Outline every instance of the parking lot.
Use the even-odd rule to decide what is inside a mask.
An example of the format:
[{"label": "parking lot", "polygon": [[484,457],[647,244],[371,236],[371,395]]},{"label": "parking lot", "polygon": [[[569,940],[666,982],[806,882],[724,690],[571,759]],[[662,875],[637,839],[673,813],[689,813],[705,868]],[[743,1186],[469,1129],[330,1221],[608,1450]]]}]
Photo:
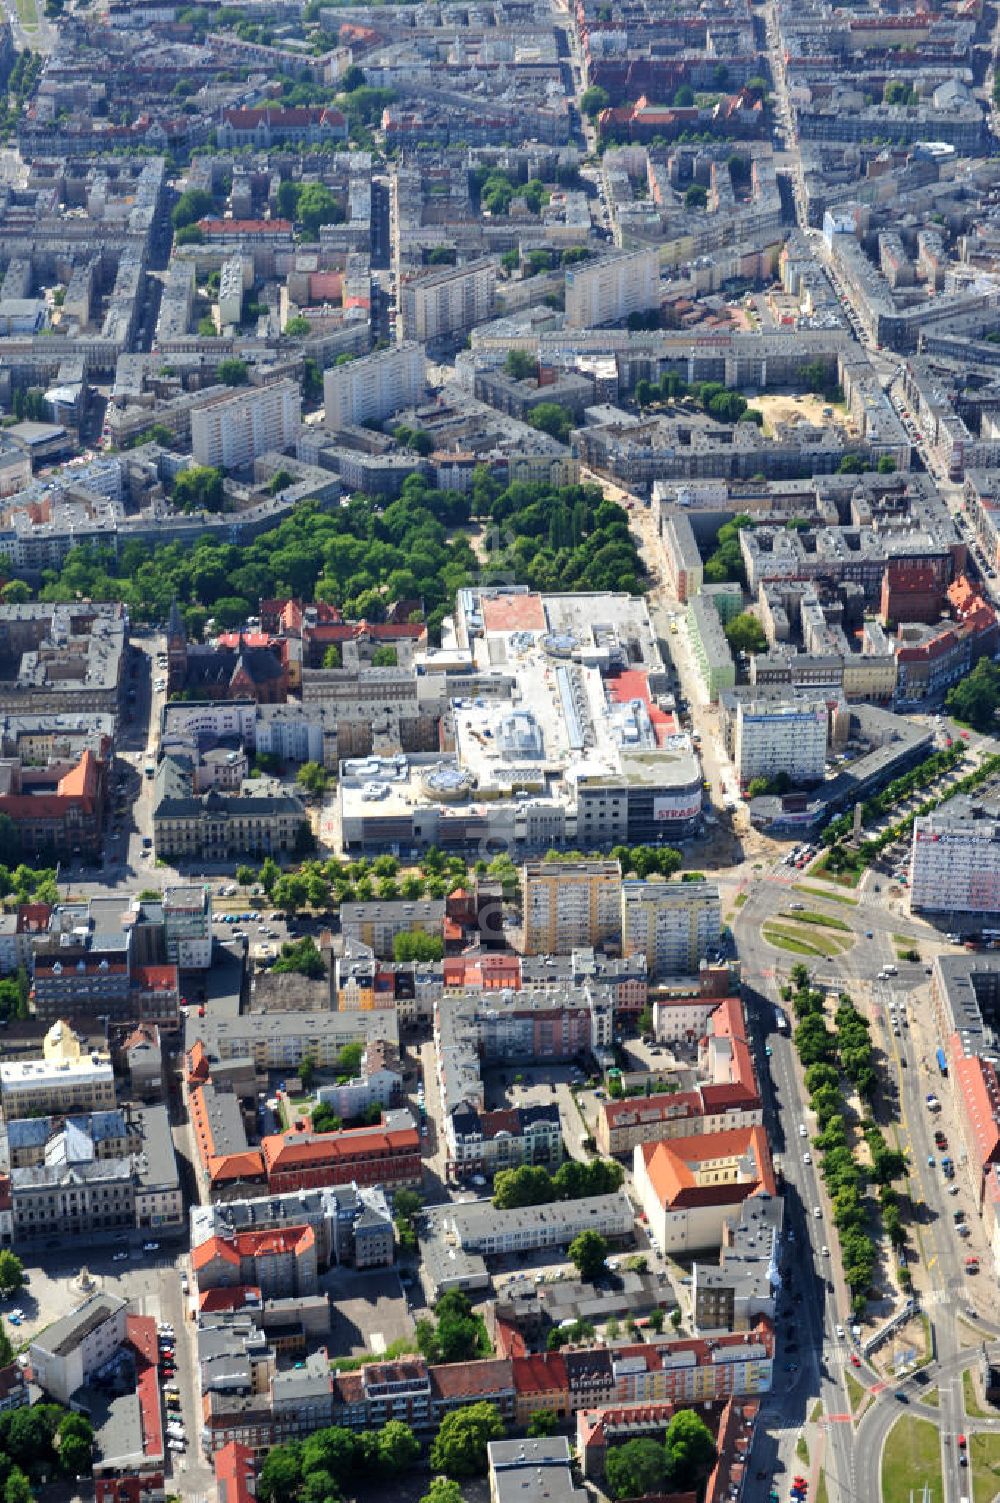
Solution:
[{"label": "parking lot", "polygon": [[381,1354],[397,1340],[413,1337],[414,1325],[411,1303],[420,1299],[418,1286],[404,1289],[394,1269],[365,1272],[337,1267],[321,1280],[321,1288],[331,1296],[331,1330],[328,1349],[331,1353],[352,1357],[370,1353]]}]

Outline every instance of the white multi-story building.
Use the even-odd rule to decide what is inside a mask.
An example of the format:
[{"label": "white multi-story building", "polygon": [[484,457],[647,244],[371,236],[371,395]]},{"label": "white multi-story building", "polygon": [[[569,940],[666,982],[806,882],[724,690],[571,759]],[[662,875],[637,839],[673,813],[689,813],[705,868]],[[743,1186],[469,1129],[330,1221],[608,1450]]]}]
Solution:
[{"label": "white multi-story building", "polygon": [[301,422],[301,398],[298,385],[290,380],[282,380],[270,385],[240,390],[191,413],[192,451],[198,464],[229,469],[243,469],[265,452],[284,449],[294,441]]},{"label": "white multi-story building", "polygon": [[613,255],[567,269],[565,281],[565,323],[568,328],[588,328],[620,321],[633,314],[657,308],[659,300],[659,263],[657,249],[651,248],[622,255]]},{"label": "white multi-story building", "polygon": [[31,1344],[30,1357],[33,1380],[55,1400],[67,1405],[71,1396],[114,1356],[125,1341],[127,1308],[125,1300],[109,1292],[99,1292],[92,1295],[68,1314],[47,1327]]},{"label": "white multi-story building", "polygon": [[244,257],[238,254],[223,262],[220,272],[220,280],[218,298],[220,324],[224,328],[231,325],[239,324],[242,316],[242,307],[245,284]]},{"label": "white multi-story building", "polygon": [[423,395],[426,371],[426,358],[422,346],[412,341],[404,341],[398,345],[328,369],[324,377],[325,420],[328,427],[336,429],[373,420],[381,421],[401,409],[417,403]]},{"label": "white multi-story building", "polygon": [[736,711],[733,760],[742,788],[758,777],[772,777],[784,771],[795,785],[821,782],[825,771],[828,737],[828,712],[825,702],[818,701],[805,703],[792,701],[765,701],[739,704]]},{"label": "white multi-story building", "polygon": [[210,888],[205,884],[166,887],[163,894],[164,934],[167,958],[183,970],[210,969],[212,956],[212,909]]},{"label": "white multi-story building", "polygon": [[934,911],[983,916],[1000,915],[1000,809],[959,798],[930,815],[914,819],[910,867],[910,902],[913,911]]},{"label": "white multi-story building", "polygon": [[414,340],[425,343],[464,334],[494,315],[496,288],[496,265],[491,259],[482,258],[462,265],[416,276],[402,283],[400,290],[401,331],[404,340]]},{"label": "white multi-story building", "polygon": [[707,881],[682,882],[625,880],[621,888],[621,922],[623,954],[645,953],[650,980],[668,976],[694,973],[712,945],[718,943],[721,932],[721,905],[717,883]]}]

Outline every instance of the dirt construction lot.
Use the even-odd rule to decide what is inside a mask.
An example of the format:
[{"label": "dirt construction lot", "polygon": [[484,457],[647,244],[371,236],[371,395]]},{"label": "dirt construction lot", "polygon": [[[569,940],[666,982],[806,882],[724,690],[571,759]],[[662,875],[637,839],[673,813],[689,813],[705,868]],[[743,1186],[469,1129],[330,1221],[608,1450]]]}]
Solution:
[{"label": "dirt construction lot", "polygon": [[824,416],[824,409],[831,407],[822,397],[809,394],[799,395],[779,394],[766,394],[753,398],[752,406],[764,413],[765,433],[773,433],[776,424],[808,422],[821,427],[834,420],[850,431],[853,427],[842,407],[832,406],[833,417]]}]

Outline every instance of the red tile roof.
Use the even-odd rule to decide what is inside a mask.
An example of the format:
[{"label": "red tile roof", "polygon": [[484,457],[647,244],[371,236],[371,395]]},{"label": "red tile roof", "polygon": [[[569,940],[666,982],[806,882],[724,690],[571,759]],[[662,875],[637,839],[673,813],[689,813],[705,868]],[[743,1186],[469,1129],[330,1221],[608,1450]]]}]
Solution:
[{"label": "red tile roof", "polygon": [[250,1448],[232,1440],[216,1452],[213,1461],[219,1503],[252,1503],[256,1496],[256,1472],[253,1452]]},{"label": "red tile roof", "polygon": [[511,1360],[494,1358],[462,1363],[438,1364],[429,1368],[432,1397],[445,1400],[474,1400],[513,1390],[513,1376]]}]

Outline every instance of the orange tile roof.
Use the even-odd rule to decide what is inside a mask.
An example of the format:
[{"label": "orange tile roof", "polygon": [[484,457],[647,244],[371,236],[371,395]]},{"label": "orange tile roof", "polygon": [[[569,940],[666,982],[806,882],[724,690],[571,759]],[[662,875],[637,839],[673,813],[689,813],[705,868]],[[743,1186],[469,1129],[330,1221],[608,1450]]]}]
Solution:
[{"label": "orange tile roof", "polygon": [[953,1076],[968,1130],[965,1135],[970,1151],[976,1162],[976,1169],[981,1174],[987,1165],[1000,1159],[1000,1079],[992,1063],[978,1056],[961,1056],[960,1047],[951,1049]]},{"label": "orange tile roof", "polygon": [[[702,1205],[737,1203],[755,1194],[764,1193],[773,1196],[777,1194],[766,1133],[762,1125],[747,1128],[695,1135],[640,1145],[640,1151],[650,1185],[661,1205],[681,1208]],[[752,1156],[756,1171],[748,1180],[700,1185],[692,1167],[709,1160],[727,1158],[735,1155]]]},{"label": "orange tile roof", "polygon": [[90,750],[86,749],[75,767],[61,778],[58,785],[58,792],[60,796],[68,797],[93,798],[97,790],[98,768],[96,759]]},{"label": "orange tile roof", "polygon": [[416,1128],[389,1130],[376,1127],[343,1130],[324,1134],[298,1133],[293,1132],[265,1137],[260,1145],[268,1174],[278,1170],[286,1170],[296,1165],[350,1159],[368,1154],[391,1154],[416,1151],[419,1147],[419,1135]]}]

